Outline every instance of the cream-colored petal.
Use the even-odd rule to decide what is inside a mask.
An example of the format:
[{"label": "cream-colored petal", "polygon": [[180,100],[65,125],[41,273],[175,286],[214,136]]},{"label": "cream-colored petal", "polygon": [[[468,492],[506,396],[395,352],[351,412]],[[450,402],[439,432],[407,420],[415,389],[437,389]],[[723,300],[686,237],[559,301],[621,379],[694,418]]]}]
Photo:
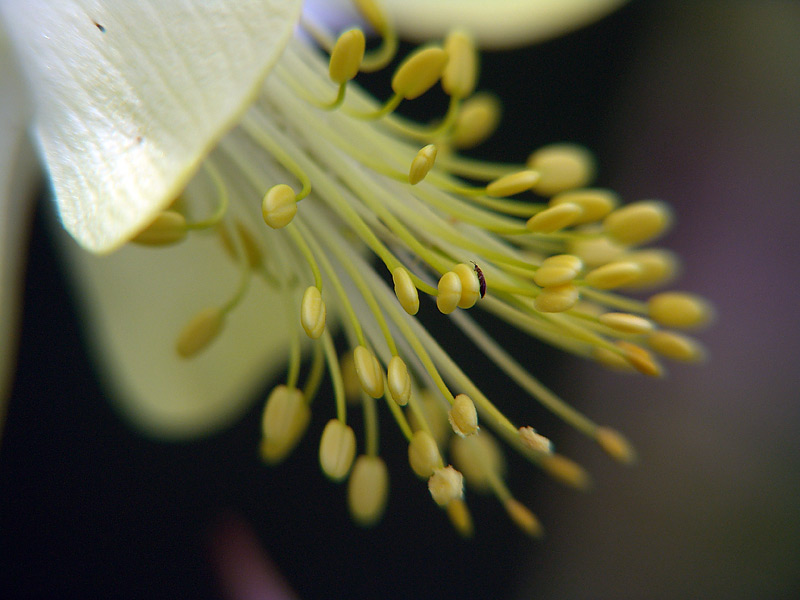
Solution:
[{"label": "cream-colored petal", "polygon": [[[243,302],[227,316],[221,333],[208,347],[191,359],[180,359],[175,351],[176,338],[185,324],[202,309],[223,304],[237,286],[239,272],[213,236],[195,235],[177,246],[165,249],[144,248],[129,245],[108,256],[97,256],[86,252],[54,225],[81,301],[84,325],[89,333],[89,341],[111,400],[136,427],[151,436],[168,439],[190,438],[213,432],[232,423],[255,401],[265,400],[258,393],[268,378],[273,377],[286,363],[289,320],[285,318],[278,295],[271,295],[261,280],[254,280]],[[299,319],[290,323],[299,327]]]},{"label": "cream-colored petal", "polygon": [[3,0],[0,8],[35,100],[37,136],[49,168],[62,221],[66,229],[86,248],[100,253],[113,250],[137,232],[184,188],[205,154],[245,108],[270,67],[276,62],[292,33],[300,8],[300,0],[135,0]]},{"label": "cream-colored petal", "polygon": [[400,34],[410,40],[425,40],[443,36],[454,27],[464,28],[474,35],[479,45],[490,48],[507,48],[545,40],[571,31],[598,19],[624,4],[626,0],[382,0],[391,15]]},{"label": "cream-colored petal", "polygon": [[16,333],[19,287],[25,247],[27,243],[27,223],[33,203],[33,194],[36,178],[35,155],[27,134],[28,102],[6,38],[0,29],[0,109],[0,433],[2,429],[4,409],[13,370],[13,364],[16,351]]}]

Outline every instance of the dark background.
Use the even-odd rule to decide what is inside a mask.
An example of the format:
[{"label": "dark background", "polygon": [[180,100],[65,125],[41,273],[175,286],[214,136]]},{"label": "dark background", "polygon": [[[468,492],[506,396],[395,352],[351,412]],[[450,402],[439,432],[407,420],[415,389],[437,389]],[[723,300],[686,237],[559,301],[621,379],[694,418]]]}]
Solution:
[{"label": "dark background", "polygon": [[[380,433],[393,485],[386,517],[375,529],[363,531],[349,522],[344,487],[331,484],[318,472],[315,439],[329,415],[318,409],[305,442],[281,467],[267,468],[257,459],[260,402],[233,428],[203,441],[175,444],[152,441],[133,432],[115,414],[96,383],[70,297],[40,213],[34,222],[27,268],[20,350],[0,458],[0,597],[219,598],[207,560],[210,531],[226,514],[235,513],[248,521],[300,597],[539,598],[791,598],[798,589],[798,432],[797,317],[779,294],[791,295],[791,264],[797,221],[797,150],[796,79],[800,62],[787,32],[798,17],[790,2],[635,2],[595,26],[531,49],[484,55],[480,88],[498,91],[507,108],[501,130],[479,153],[489,158],[520,161],[536,146],[565,139],[592,147],[600,161],[599,183],[619,190],[628,201],[651,193],[675,203],[680,225],[664,242],[686,255],[684,286],[714,298],[721,317],[708,337],[713,363],[699,369],[675,368],[667,381],[653,383],[604,375],[497,325],[496,334],[535,364],[534,373],[581,408],[627,431],[643,453],[642,463],[632,471],[611,464],[589,444],[535,408],[514,401],[519,392],[445,326],[431,325],[457,360],[474,370],[486,391],[510,413],[553,433],[562,451],[588,465],[599,482],[596,491],[586,496],[558,487],[520,459],[510,458],[510,486],[541,516],[549,535],[533,544],[512,527],[495,501],[470,495],[477,531],[474,541],[461,541],[406,467],[405,442],[388,426]],[[734,34],[740,24],[770,51],[752,69],[783,79],[777,95],[760,80],[729,89],[752,46]],[[382,95],[381,80],[368,82]],[[734,169],[737,158],[751,170]]]}]

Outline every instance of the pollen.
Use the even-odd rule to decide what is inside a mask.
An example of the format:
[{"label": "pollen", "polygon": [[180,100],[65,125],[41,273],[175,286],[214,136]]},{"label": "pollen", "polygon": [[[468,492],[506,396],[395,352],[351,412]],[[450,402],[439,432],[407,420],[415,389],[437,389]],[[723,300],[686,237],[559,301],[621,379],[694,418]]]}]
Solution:
[{"label": "pollen", "polygon": [[550,439],[536,432],[534,428],[528,426],[519,428],[519,436],[522,443],[528,448],[536,452],[547,454],[552,454],[553,450],[552,443]]},{"label": "pollen", "polygon": [[449,413],[449,421],[454,432],[458,435],[462,437],[473,435],[479,431],[477,411],[473,402],[466,394],[458,394],[455,398]]},{"label": "pollen", "polygon": [[463,498],[463,475],[450,465],[444,468],[435,469],[428,482],[428,488],[435,502],[445,508],[451,501]]}]

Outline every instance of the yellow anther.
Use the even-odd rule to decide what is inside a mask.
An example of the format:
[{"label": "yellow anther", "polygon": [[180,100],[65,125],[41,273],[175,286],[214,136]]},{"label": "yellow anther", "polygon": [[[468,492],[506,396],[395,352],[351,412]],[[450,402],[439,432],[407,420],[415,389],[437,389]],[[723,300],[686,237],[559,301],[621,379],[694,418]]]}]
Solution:
[{"label": "yellow anther", "polygon": [[424,478],[430,477],[434,470],[442,464],[442,460],[436,442],[430,433],[424,430],[419,430],[414,433],[410,441],[408,449],[409,462],[412,469],[419,477]]},{"label": "yellow anther", "polygon": [[625,287],[632,289],[640,289],[664,285],[672,280],[679,274],[680,264],[676,255],[669,251],[661,249],[645,249],[626,254],[621,258],[627,262],[633,262],[640,266],[641,271],[634,281],[628,283]]},{"label": "yellow anther", "polygon": [[448,314],[454,311],[461,300],[462,289],[460,277],[454,271],[447,271],[440,279],[438,284],[437,305],[438,309],[444,314]]},{"label": "yellow anther", "polygon": [[301,304],[301,323],[303,328],[309,337],[313,339],[318,339],[324,331],[326,322],[326,307],[321,295],[320,290],[314,286],[308,286],[304,293]]},{"label": "yellow anther", "polygon": [[346,478],[355,456],[356,444],[354,430],[337,419],[331,419],[326,425],[320,440],[319,457],[321,467],[326,476],[335,481],[341,481]]},{"label": "yellow anther", "polygon": [[401,305],[406,312],[411,315],[415,315],[419,309],[419,300],[418,291],[411,278],[407,270],[403,267],[396,267],[392,272],[395,293]]},{"label": "yellow anther", "polygon": [[265,195],[262,202],[262,215],[266,224],[275,229],[283,228],[290,223],[294,217],[297,211],[296,197],[294,192],[291,187],[285,184],[278,184],[269,189]]},{"label": "yellow anther", "polygon": [[672,221],[672,215],[670,209],[665,203],[657,201],[641,201],[623,207],[612,212],[605,218],[603,225],[606,232],[615,239],[623,244],[636,245],[648,242],[658,237],[668,229]]},{"label": "yellow anther", "polygon": [[361,15],[372,28],[380,34],[384,34],[389,28],[389,24],[386,15],[384,11],[375,0],[353,0],[353,3]]},{"label": "yellow anther", "polygon": [[529,231],[536,233],[552,233],[569,226],[575,223],[583,215],[583,209],[577,204],[569,202],[564,202],[548,208],[534,215],[527,221],[526,226]]},{"label": "yellow anther", "polygon": [[595,162],[593,156],[583,147],[571,144],[553,144],[541,148],[530,155],[526,163],[527,167],[540,172],[541,176],[535,187],[535,191],[541,195],[548,196],[564,191],[585,186],[593,179],[595,170]]},{"label": "yellow anther", "polygon": [[300,390],[283,385],[279,385],[270,393],[265,406],[262,418],[262,433],[261,456],[267,463],[274,464],[280,462],[293,450],[305,432],[311,416],[310,410]]},{"label": "yellow anther", "polygon": [[433,144],[429,144],[420,149],[411,164],[409,175],[409,184],[415,185],[424,179],[434,165],[437,153],[437,147]]},{"label": "yellow anther", "polygon": [[451,436],[450,453],[454,466],[463,473],[466,483],[477,491],[483,492],[491,490],[491,477],[504,477],[506,469],[505,458],[501,449],[496,440],[484,430],[479,435],[468,438],[463,438],[459,436]]},{"label": "yellow anther", "polygon": [[591,268],[603,265],[620,258],[625,254],[626,248],[605,236],[583,239],[578,238],[570,241],[568,245],[569,252],[582,259],[586,267]]},{"label": "yellow anther", "polygon": [[550,439],[537,433],[534,428],[527,426],[525,427],[520,427],[518,431],[520,439],[525,446],[537,452],[545,454],[552,454],[553,450],[552,443]]},{"label": "yellow anther", "polygon": [[399,96],[408,100],[413,100],[426,92],[440,79],[448,61],[448,55],[441,47],[430,46],[421,48],[409,55],[398,68],[393,77],[391,84],[393,91]]},{"label": "yellow anther", "polygon": [[459,263],[454,267],[453,271],[459,278],[461,285],[461,295],[458,303],[458,307],[464,309],[472,308],[480,296],[480,282],[473,266],[463,263]]},{"label": "yellow anther", "polygon": [[355,28],[344,32],[339,37],[330,55],[329,70],[329,75],[332,81],[341,84],[351,80],[357,75],[364,56],[365,48],[365,38],[363,32],[359,29]]},{"label": "yellow anther", "polygon": [[615,460],[624,464],[631,464],[635,463],[637,458],[635,450],[628,440],[619,432],[613,429],[602,426],[595,431],[595,439],[604,451]]},{"label": "yellow anther", "polygon": [[653,323],[647,319],[636,315],[625,313],[610,312],[603,314],[598,317],[599,322],[619,332],[633,334],[641,334],[649,332],[653,330]]},{"label": "yellow anther", "polygon": [[682,292],[664,292],[652,296],[648,301],[648,312],[650,317],[659,324],[669,327],[682,328],[695,328],[706,324],[712,319],[713,309],[705,300],[693,294]]},{"label": "yellow anther", "polygon": [[569,203],[576,204],[582,208],[583,212],[574,222],[575,225],[584,224],[600,220],[610,213],[619,203],[619,199],[617,195],[609,190],[599,189],[576,189],[560,193],[552,198],[549,202],[550,207],[565,203]]},{"label": "yellow anther", "polygon": [[474,532],[474,528],[472,518],[466,502],[461,497],[450,501],[447,505],[447,513],[452,525],[462,537],[468,538],[472,536]]},{"label": "yellow anther", "polygon": [[552,477],[557,480],[578,490],[586,490],[590,487],[591,483],[589,475],[580,465],[560,454],[554,454],[544,457],[540,463],[541,467]]},{"label": "yellow anther", "polygon": [[545,259],[535,273],[533,277],[535,283],[542,287],[550,287],[562,285],[569,283],[576,278],[582,267],[582,262],[578,257],[571,255],[555,255]]},{"label": "yellow anther", "polygon": [[466,98],[473,93],[477,79],[478,69],[478,58],[473,39],[470,35],[462,31],[453,31],[447,37],[444,44],[444,49],[449,56],[449,60],[442,76],[442,86],[446,94],[456,98]]},{"label": "yellow anther", "polygon": [[611,370],[626,372],[633,372],[636,370],[624,356],[605,347],[596,346],[592,348],[592,358],[605,367]]},{"label": "yellow anther", "polygon": [[534,186],[541,175],[537,171],[527,170],[523,170],[502,177],[493,181],[486,186],[486,194],[493,197],[505,197],[514,195],[530,189]]},{"label": "yellow anther", "polygon": [[406,364],[399,356],[394,356],[389,363],[387,371],[388,386],[392,397],[398,405],[404,406],[408,403],[411,392],[411,381]]},{"label": "yellow anther", "polygon": [[450,137],[450,142],[456,149],[466,149],[475,147],[484,141],[494,133],[500,121],[501,113],[501,105],[499,99],[492,94],[479,92],[462,103]]},{"label": "yellow anther", "polygon": [[348,504],[351,516],[355,522],[362,526],[370,526],[379,521],[383,514],[386,506],[389,488],[389,479],[388,470],[384,461],[378,456],[360,455],[355,462],[348,483]]},{"label": "yellow anther", "polygon": [[478,418],[476,408],[472,400],[465,394],[458,394],[455,398],[448,415],[449,421],[454,432],[458,435],[462,437],[473,435],[477,433],[479,429],[478,424]]},{"label": "yellow anther", "polygon": [[587,284],[598,289],[611,289],[622,286],[636,279],[640,272],[640,268],[636,263],[620,261],[621,262],[613,262],[596,268],[586,274],[585,279]]},{"label": "yellow anther", "polygon": [[167,210],[160,213],[147,227],[130,241],[141,245],[156,246],[163,246],[173,244],[182,241],[187,235],[186,219],[183,215],[175,211]]},{"label": "yellow anther", "polygon": [[216,306],[202,310],[198,313],[184,326],[177,339],[175,348],[178,355],[183,358],[192,357],[208,346],[217,336],[221,330],[224,322],[225,312]]},{"label": "yellow anther", "polygon": [[352,405],[357,405],[360,403],[362,390],[361,383],[355,368],[355,364],[352,351],[347,351],[339,357],[339,364],[342,375],[346,401]]},{"label": "yellow anther", "polygon": [[445,507],[453,500],[459,499],[463,498],[463,475],[451,466],[446,466],[448,467],[435,469],[428,481],[428,488],[435,502],[440,506]]},{"label": "yellow anther", "polygon": [[614,343],[623,351],[624,358],[639,372],[652,377],[661,377],[663,374],[663,369],[650,352],[640,346],[622,340],[618,340]]},{"label": "yellow anther", "polygon": [[541,538],[544,532],[541,524],[535,515],[525,506],[514,498],[509,498],[503,503],[507,513],[514,523],[523,531],[532,537]]},{"label": "yellow anther", "polygon": [[647,343],[654,351],[661,355],[674,360],[693,363],[702,361],[705,357],[705,351],[699,343],[688,337],[672,331],[655,331],[648,336]]},{"label": "yellow anther", "polygon": [[373,353],[363,346],[357,346],[354,351],[354,362],[357,374],[363,390],[369,395],[374,398],[379,398],[383,396],[384,392],[384,375],[380,363]]},{"label": "yellow anther", "polygon": [[579,291],[577,287],[570,283],[559,285],[544,288],[540,294],[535,298],[534,305],[536,309],[541,312],[562,312],[570,309],[577,303],[579,296]]}]

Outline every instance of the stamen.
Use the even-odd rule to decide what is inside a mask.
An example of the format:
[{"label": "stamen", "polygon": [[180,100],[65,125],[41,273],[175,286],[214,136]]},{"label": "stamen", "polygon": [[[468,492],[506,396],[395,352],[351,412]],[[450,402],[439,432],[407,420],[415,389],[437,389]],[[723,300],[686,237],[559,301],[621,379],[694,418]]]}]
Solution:
[{"label": "stamen", "polygon": [[448,414],[449,420],[453,430],[458,436],[464,437],[473,435],[479,432],[477,411],[473,402],[466,394],[458,394],[454,399],[452,406]]},{"label": "stamen", "polygon": [[547,454],[552,454],[553,450],[552,442],[546,437],[539,434],[532,427],[528,426],[519,428],[519,433],[520,439],[525,446],[536,452]]},{"label": "stamen", "polygon": [[366,527],[372,526],[380,520],[385,510],[388,496],[389,484],[388,470],[384,461],[378,456],[361,455],[356,460],[348,482],[348,504],[351,516],[357,524]]},{"label": "stamen", "polygon": [[[448,138],[449,143],[456,149],[469,149],[479,145],[493,134],[499,125],[501,114],[501,105],[499,99],[491,93],[480,92],[465,100],[461,105],[453,127]],[[484,166],[473,164],[471,169],[451,169],[454,174],[469,176],[482,180],[486,174],[486,179],[492,179],[498,176],[495,168],[486,173]],[[459,164],[463,166],[470,164],[467,160],[461,160]],[[502,167],[507,170],[507,166]]]},{"label": "stamen", "polygon": [[541,312],[550,313],[564,312],[574,307],[578,300],[579,296],[579,291],[577,287],[569,282],[565,284],[557,285],[544,288],[540,294],[535,299],[534,305],[536,309]]},{"label": "stamen", "polygon": [[341,85],[351,80],[357,75],[364,56],[365,48],[365,40],[363,32],[359,29],[355,28],[346,31],[340,35],[331,53],[329,65],[329,75],[331,80]]},{"label": "stamen", "polygon": [[435,469],[442,466],[442,459],[437,444],[430,432],[423,430],[418,430],[413,435],[410,441],[408,449],[409,464],[414,472],[421,478],[429,478],[433,473]]},{"label": "stamen", "polygon": [[658,377],[662,376],[663,370],[653,356],[645,349],[640,346],[622,340],[618,340],[616,344],[623,352],[624,357],[636,370],[646,375],[654,377]]},{"label": "stamen", "polygon": [[631,204],[616,210],[607,216],[603,223],[605,231],[615,239],[620,242],[631,245],[639,245],[653,240],[665,232],[671,224],[672,220],[671,212],[665,203],[655,201],[644,201]]},{"label": "stamen", "polygon": [[183,358],[191,358],[207,347],[220,333],[224,320],[225,313],[220,307],[210,307],[199,312],[182,330],[177,339],[175,348],[178,355]]},{"label": "stamen", "polygon": [[504,502],[504,506],[509,516],[516,525],[526,533],[532,537],[537,538],[541,538],[544,533],[542,525],[533,513],[521,503],[513,498],[509,498]]},{"label": "stamen", "polygon": [[444,44],[444,49],[449,59],[442,75],[442,87],[445,93],[455,98],[467,98],[473,93],[477,78],[477,55],[472,37],[464,31],[453,31],[447,37]]},{"label": "stamen", "polygon": [[427,92],[442,76],[448,61],[448,54],[444,49],[434,46],[417,49],[405,59],[398,68],[392,79],[391,86],[396,95],[408,100],[413,100]]},{"label": "stamen", "polygon": [[296,446],[306,431],[311,415],[310,410],[300,390],[281,385],[273,389],[266,402],[262,419],[262,434],[261,455],[264,460],[270,464],[276,464],[284,459]]},{"label": "stamen", "polygon": [[380,363],[373,353],[363,346],[357,346],[354,350],[354,364],[363,390],[373,398],[380,398],[384,393],[384,375]]},{"label": "stamen", "polygon": [[576,218],[573,224],[578,225],[594,222],[603,218],[609,214],[619,203],[619,199],[617,195],[609,190],[595,189],[578,189],[560,193],[552,198],[549,203],[551,207],[557,206],[564,203],[569,203],[578,205],[582,210],[582,214]]},{"label": "stamen", "polygon": [[428,481],[428,488],[435,502],[445,508],[452,500],[461,499],[463,496],[463,475],[451,466],[446,466],[448,467],[435,469]]},{"label": "stamen", "polygon": [[392,272],[395,293],[403,309],[410,315],[416,315],[419,309],[419,298],[416,286],[414,285],[408,272],[404,267],[396,267]]},{"label": "stamen", "polygon": [[576,223],[583,215],[583,210],[581,206],[572,202],[563,202],[550,207],[540,212],[529,219],[526,224],[527,229],[534,233],[552,233]]},{"label": "stamen", "polygon": [[320,289],[314,286],[308,286],[304,293],[301,305],[301,323],[303,328],[308,336],[313,339],[318,339],[322,334],[325,328],[326,318],[326,307],[321,295]]},{"label": "stamen", "polygon": [[486,194],[493,197],[505,197],[514,195],[529,190],[535,186],[540,177],[540,172],[531,170],[525,170],[506,175],[488,184],[485,189]]},{"label": "stamen", "polygon": [[460,535],[465,538],[470,538],[474,533],[474,527],[472,518],[469,510],[464,500],[460,498],[452,499],[448,504],[446,508],[448,516],[453,526]]},{"label": "stamen", "polygon": [[154,220],[141,232],[131,240],[134,243],[149,246],[164,246],[177,243],[185,239],[188,231],[185,217],[177,211],[171,210],[167,210],[158,214]]},{"label": "stamen", "polygon": [[382,42],[380,46],[366,57],[361,68],[363,72],[372,72],[382,69],[391,62],[397,50],[398,42],[397,36],[389,21],[385,12],[375,0],[352,0],[356,7],[364,18],[376,32],[382,36]]},{"label": "stamen", "polygon": [[438,286],[438,293],[436,301],[438,310],[444,314],[450,314],[456,309],[461,301],[462,289],[461,279],[456,272],[448,271],[440,278]]},{"label": "stamen", "polygon": [[622,333],[637,334],[646,333],[653,330],[653,324],[648,320],[638,316],[625,313],[606,313],[598,317],[598,322]]},{"label": "stamen", "polygon": [[655,321],[661,325],[678,328],[694,328],[702,326],[711,321],[713,312],[709,304],[701,298],[692,294],[681,292],[663,292],[653,296],[648,300],[647,307],[649,316]]},{"label": "stamen", "polygon": [[321,467],[326,476],[336,482],[340,482],[346,478],[350,470],[355,454],[356,444],[355,435],[352,429],[337,419],[331,419],[325,426],[320,442],[319,457]]},{"label": "stamen", "polygon": [[389,363],[388,368],[388,384],[391,395],[393,399],[398,405],[403,406],[407,405],[411,392],[411,381],[406,364],[399,356],[394,356]]},{"label": "stamen", "polygon": [[694,363],[701,362],[705,357],[705,351],[699,343],[692,339],[676,332],[666,331],[656,331],[647,336],[647,342],[648,346],[661,355],[674,360],[685,362]]},{"label": "stamen", "polygon": [[635,280],[641,272],[640,268],[636,263],[619,261],[607,264],[596,268],[585,275],[585,282],[589,285],[598,289],[611,289],[623,286],[628,283]]},{"label": "stamen", "polygon": [[262,202],[262,215],[265,223],[274,229],[279,229],[284,227],[290,223],[295,216],[297,212],[296,196],[292,188],[285,184],[278,184],[269,189],[265,195]]},{"label": "stamen", "polygon": [[485,295],[485,282],[484,285],[484,293],[481,295],[481,282],[474,268],[463,263],[459,263],[453,268],[453,272],[458,276],[461,286],[460,299],[458,303],[458,307],[464,309],[468,309],[475,305],[478,299]]},{"label": "stamen", "polygon": [[541,177],[534,188],[536,192],[545,196],[551,196],[560,192],[586,186],[594,176],[595,166],[593,157],[585,148],[572,144],[554,144],[541,148],[530,155],[526,163],[527,167],[540,173]]},{"label": "stamen", "polygon": [[430,144],[421,149],[415,157],[411,164],[408,180],[411,185],[415,185],[424,179],[433,166],[436,158],[437,150],[436,145]]},{"label": "stamen", "polygon": [[607,427],[598,427],[596,434],[596,440],[605,452],[614,459],[621,463],[629,465],[635,463],[637,458],[635,450],[624,436],[615,430]]}]

